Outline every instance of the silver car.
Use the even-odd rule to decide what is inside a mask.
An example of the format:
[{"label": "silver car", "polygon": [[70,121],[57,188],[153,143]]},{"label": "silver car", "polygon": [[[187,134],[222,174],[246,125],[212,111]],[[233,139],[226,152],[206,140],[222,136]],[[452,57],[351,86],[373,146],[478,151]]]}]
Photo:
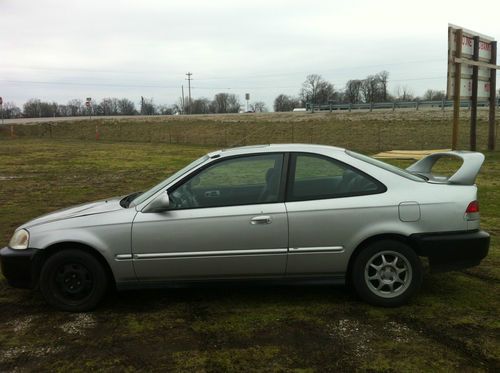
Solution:
[{"label": "silver car", "polygon": [[[360,298],[374,305],[400,306],[418,291],[423,274],[420,257],[428,257],[431,270],[459,269],[477,265],[488,253],[489,235],[479,229],[480,220],[475,179],[484,159],[483,154],[470,152],[435,153],[417,162],[405,170],[348,150],[327,146],[292,144],[280,144],[236,148],[213,152],[196,160],[148,191],[82,205],[55,212],[30,221],[16,230],[8,246],[0,251],[3,275],[13,287],[38,287],[49,304],[66,311],[83,311],[93,309],[102,299],[109,288],[124,289],[154,287],[220,280],[326,280],[336,283],[350,283]],[[432,173],[434,163],[443,157],[456,157],[463,161],[462,165],[450,178]]]}]

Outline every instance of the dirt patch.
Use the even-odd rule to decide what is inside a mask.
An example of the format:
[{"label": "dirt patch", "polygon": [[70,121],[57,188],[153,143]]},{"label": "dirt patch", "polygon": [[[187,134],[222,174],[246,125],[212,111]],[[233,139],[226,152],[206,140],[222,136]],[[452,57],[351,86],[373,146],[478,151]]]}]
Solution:
[{"label": "dirt patch", "polygon": [[89,313],[81,313],[73,316],[73,320],[65,323],[60,326],[60,329],[67,334],[73,335],[77,335],[82,336],[86,334],[88,330],[96,327],[97,323],[94,316]]}]

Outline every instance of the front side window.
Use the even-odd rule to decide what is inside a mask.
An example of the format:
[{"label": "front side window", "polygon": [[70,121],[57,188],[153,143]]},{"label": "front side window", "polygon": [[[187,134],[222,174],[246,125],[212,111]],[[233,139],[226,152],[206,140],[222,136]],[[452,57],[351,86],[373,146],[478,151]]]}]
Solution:
[{"label": "front side window", "polygon": [[206,168],[169,192],[172,209],[182,209],[212,207],[228,206],[278,202],[280,195],[280,188],[283,163],[283,154],[260,155],[239,157],[220,161]]},{"label": "front side window", "polygon": [[380,193],[386,190],[385,186],[373,178],[360,171],[335,160],[321,156],[309,154],[294,154],[292,158],[292,165],[289,180],[288,200],[293,201],[334,198],[355,196]]}]

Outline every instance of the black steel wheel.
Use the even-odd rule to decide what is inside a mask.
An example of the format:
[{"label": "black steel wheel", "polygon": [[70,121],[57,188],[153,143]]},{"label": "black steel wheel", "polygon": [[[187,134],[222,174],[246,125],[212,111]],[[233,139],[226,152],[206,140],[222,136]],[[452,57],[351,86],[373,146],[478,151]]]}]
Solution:
[{"label": "black steel wheel", "polygon": [[88,311],[96,307],[105,295],[108,283],[106,272],[99,260],[89,253],[81,250],[73,249],[67,249],[59,252],[49,257],[42,267],[40,278],[40,289],[47,302],[53,306],[63,311],[78,312]]}]

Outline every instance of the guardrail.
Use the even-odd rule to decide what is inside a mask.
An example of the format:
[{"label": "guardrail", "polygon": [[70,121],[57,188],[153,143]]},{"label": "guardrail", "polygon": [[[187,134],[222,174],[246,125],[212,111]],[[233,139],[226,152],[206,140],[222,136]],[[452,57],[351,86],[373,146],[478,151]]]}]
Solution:
[{"label": "guardrail", "polygon": [[[337,104],[333,103],[323,104],[316,104],[306,103],[306,111],[341,111],[364,110],[388,109],[394,111],[397,109],[413,109],[418,110],[421,108],[434,108],[443,110],[453,107],[453,100],[439,100],[437,101],[415,101],[401,102],[397,101],[391,102],[362,103],[352,104]],[[460,106],[463,108],[471,108],[471,100],[462,100]],[[489,101],[478,101],[478,107],[489,107]],[[500,107],[500,97],[495,105]]]}]

